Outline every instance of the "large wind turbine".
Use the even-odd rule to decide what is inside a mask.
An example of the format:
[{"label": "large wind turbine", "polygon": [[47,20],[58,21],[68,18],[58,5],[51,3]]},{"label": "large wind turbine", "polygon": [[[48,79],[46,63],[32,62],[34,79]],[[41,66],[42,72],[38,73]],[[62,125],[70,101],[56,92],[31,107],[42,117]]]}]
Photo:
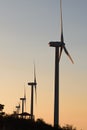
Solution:
[{"label": "large wind turbine", "polygon": [[[34,100],[34,86],[35,88],[35,95],[37,96],[36,85],[37,87],[36,77],[35,68],[35,64],[34,67],[34,81],[33,82],[29,82],[28,85],[31,86],[31,114],[30,112],[31,116],[31,119],[34,119],[33,111],[33,107],[34,103],[33,104]],[[38,97],[36,97],[36,98],[37,98]]]},{"label": "large wind turbine", "polygon": [[54,126],[57,127],[59,126],[59,63],[63,49],[64,51],[71,61],[73,63],[74,63],[70,55],[65,46],[63,32],[63,27],[62,12],[62,0],[60,0],[60,14],[61,28],[61,36],[60,41],[53,41],[49,42],[49,46],[51,47],[55,47],[55,84],[54,88],[55,86],[54,95]]}]

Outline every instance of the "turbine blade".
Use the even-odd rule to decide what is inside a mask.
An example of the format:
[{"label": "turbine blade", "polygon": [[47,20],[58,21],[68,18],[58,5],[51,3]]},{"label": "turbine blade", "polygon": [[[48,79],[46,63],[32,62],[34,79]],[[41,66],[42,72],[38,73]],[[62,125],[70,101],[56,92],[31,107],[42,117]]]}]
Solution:
[{"label": "turbine blade", "polygon": [[20,102],[19,104],[19,109],[20,107]]},{"label": "turbine blade", "polygon": [[35,99],[37,105],[37,88],[35,84]]},{"label": "turbine blade", "polygon": [[74,64],[74,61],[72,59],[65,46],[64,45],[64,50],[67,55],[70,59],[73,64]]},{"label": "turbine blade", "polygon": [[25,113],[26,111],[26,89],[24,85],[24,96],[25,108]]},{"label": "turbine blade", "polygon": [[60,60],[63,48],[63,46],[61,46],[59,54],[59,62]]},{"label": "turbine blade", "polygon": [[64,42],[63,29],[63,24],[62,11],[62,0],[60,0],[60,18],[61,30],[61,42]]},{"label": "turbine blade", "polygon": [[34,65],[34,83],[36,83],[36,76],[35,67],[35,63]]},{"label": "turbine blade", "polygon": [[19,101],[18,106],[18,115],[20,111],[20,106],[21,108],[20,103]]},{"label": "turbine blade", "polygon": [[19,114],[20,104],[16,105],[16,110],[17,114]]},{"label": "turbine blade", "polygon": [[34,65],[34,77],[35,89],[35,98],[37,104],[37,86],[36,77],[35,64]]}]

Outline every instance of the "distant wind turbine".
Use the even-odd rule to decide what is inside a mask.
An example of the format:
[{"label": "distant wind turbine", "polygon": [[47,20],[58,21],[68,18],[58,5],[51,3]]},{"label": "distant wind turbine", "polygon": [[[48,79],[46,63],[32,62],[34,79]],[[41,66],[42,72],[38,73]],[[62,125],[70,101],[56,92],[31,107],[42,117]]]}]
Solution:
[{"label": "distant wind turbine", "polygon": [[54,47],[55,47],[55,83],[54,98],[54,126],[57,127],[59,126],[59,63],[63,49],[64,51],[71,61],[73,63],[74,63],[70,55],[65,46],[63,32],[63,27],[62,12],[62,0],[60,0],[60,13],[61,27],[61,36],[60,41],[53,41],[49,42],[49,46]]},{"label": "distant wind turbine", "polygon": [[24,86],[24,97],[19,99],[22,101],[22,115],[24,112],[24,103],[25,105],[25,112],[26,110],[26,91]]},{"label": "distant wind turbine", "polygon": [[20,108],[20,102],[16,107],[17,111],[17,114],[19,114]]},{"label": "distant wind turbine", "polygon": [[33,82],[29,82],[28,85],[31,86],[31,114],[30,112],[31,116],[31,119],[34,119],[33,111],[33,107],[34,103],[33,104],[34,100],[34,86],[35,88],[35,97],[36,95],[35,99],[37,100],[37,86],[36,88],[37,85],[36,78],[35,65],[34,66],[34,81]]}]

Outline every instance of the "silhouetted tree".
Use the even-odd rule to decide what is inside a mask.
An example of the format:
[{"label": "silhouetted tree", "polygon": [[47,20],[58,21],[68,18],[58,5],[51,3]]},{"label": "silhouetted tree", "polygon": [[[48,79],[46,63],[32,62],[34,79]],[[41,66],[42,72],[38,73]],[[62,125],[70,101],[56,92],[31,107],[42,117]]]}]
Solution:
[{"label": "silhouetted tree", "polygon": [[0,116],[2,116],[6,113],[4,111],[3,113],[4,105],[2,104],[0,104]]},{"label": "silhouetted tree", "polygon": [[71,125],[70,125],[66,124],[68,125],[62,127],[63,129],[64,130],[76,130],[76,128]]}]

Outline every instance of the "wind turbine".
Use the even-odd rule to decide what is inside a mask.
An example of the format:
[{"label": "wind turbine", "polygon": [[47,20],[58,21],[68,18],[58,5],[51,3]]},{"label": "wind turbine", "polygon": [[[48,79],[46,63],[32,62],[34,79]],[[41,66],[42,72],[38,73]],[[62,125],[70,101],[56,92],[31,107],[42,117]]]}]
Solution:
[{"label": "wind turbine", "polygon": [[33,82],[29,82],[28,85],[31,86],[31,119],[34,119],[33,111],[33,107],[34,103],[33,105],[34,99],[34,86],[35,88],[35,95],[36,95],[35,99],[37,100],[37,89],[36,91],[37,87],[36,89],[37,84],[36,79],[35,66],[34,64],[34,81]]},{"label": "wind turbine", "polygon": [[54,126],[57,127],[59,126],[59,63],[63,49],[64,51],[71,61],[73,63],[74,63],[70,55],[65,46],[63,32],[63,27],[62,12],[62,0],[60,0],[60,14],[61,28],[61,34],[60,41],[53,41],[49,42],[49,46],[51,47],[55,47],[55,84],[54,88],[55,86],[54,95]]},{"label": "wind turbine", "polygon": [[20,102],[16,107],[17,111],[17,114],[19,114],[20,108]]},{"label": "wind turbine", "polygon": [[25,105],[25,111],[26,109],[26,91],[24,86],[24,97],[19,99],[22,101],[22,115],[24,112],[24,103]]}]

